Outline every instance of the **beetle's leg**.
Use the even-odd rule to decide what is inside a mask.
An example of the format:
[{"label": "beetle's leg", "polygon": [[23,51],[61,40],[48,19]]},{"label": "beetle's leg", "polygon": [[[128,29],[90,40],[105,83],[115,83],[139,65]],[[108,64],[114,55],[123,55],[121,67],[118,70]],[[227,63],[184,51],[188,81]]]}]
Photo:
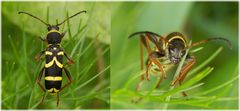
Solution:
[{"label": "beetle's leg", "polygon": [[62,33],[61,34],[62,39],[65,35],[67,31],[65,31]]},{"label": "beetle's leg", "polygon": [[146,77],[148,81],[150,81],[149,76],[149,69],[152,63],[149,59],[148,59],[146,63]]},{"label": "beetle's leg", "polygon": [[157,84],[156,87],[157,88],[161,87],[160,86],[161,81],[162,83],[163,77],[160,77],[160,79]]},{"label": "beetle's leg", "polygon": [[59,105],[59,91],[57,94],[57,108]]},{"label": "beetle's leg", "polygon": [[144,45],[147,50],[147,51],[149,55],[152,51],[152,50],[149,45],[148,37],[143,36],[145,35],[140,35],[141,41],[143,45]]},{"label": "beetle's leg", "polygon": [[[158,58],[162,57],[163,56],[159,53],[154,51],[154,53],[153,51],[150,55],[152,58],[153,59],[156,61],[152,63],[154,63],[155,65],[155,62],[160,63],[158,64],[162,66],[161,67],[163,66],[160,64],[161,63],[157,60],[155,59]],[[165,80],[166,75],[165,77],[163,73],[160,74],[162,74],[159,81],[158,82],[156,86],[156,88],[159,88],[160,84],[161,83],[164,78]],[[166,72],[162,69],[162,71],[160,68],[161,71],[165,73]],[[151,63],[150,64],[151,66]],[[156,65],[157,65],[157,64],[156,64]],[[159,67],[159,66],[158,66],[158,67]]]},{"label": "beetle's leg", "polygon": [[143,70],[143,46],[141,45],[143,45],[141,41],[141,37],[140,40],[140,58],[141,70]]},{"label": "beetle's leg", "polygon": [[140,91],[140,87],[141,88],[145,78],[143,73],[141,76],[141,80],[138,84],[136,88],[136,91]]},{"label": "beetle's leg", "polygon": [[162,66],[160,62],[155,59],[153,54],[151,53],[153,52],[150,47],[149,42],[149,38],[147,35],[146,38],[142,35],[141,36],[141,40],[142,42],[146,48],[149,54],[149,57],[150,61],[151,61],[158,66],[162,73],[162,76],[164,80],[166,77],[165,71],[164,71]]},{"label": "beetle's leg", "polygon": [[[180,73],[176,79],[170,84],[172,85],[176,85],[177,81],[178,82],[180,86],[182,82],[187,75],[190,70],[195,63],[196,61],[194,56],[190,56],[192,57],[188,58],[189,60],[187,64],[181,69]],[[183,96],[187,96],[185,92],[182,92]]]},{"label": "beetle's leg", "polygon": [[38,36],[40,37],[38,38],[44,42],[48,42],[47,41],[46,39],[41,37],[42,36]]},{"label": "beetle's leg", "polygon": [[45,53],[45,51],[41,51],[38,55],[35,56],[35,60],[38,60],[36,61],[40,60],[41,56]]},{"label": "beetle's leg", "polygon": [[63,69],[68,79],[68,83],[67,83],[61,88],[57,94],[57,107],[59,104],[59,92],[61,91],[72,83],[72,78],[68,70],[64,67],[63,68]]},{"label": "beetle's leg", "polygon": [[[141,76],[141,80],[138,84],[136,88],[136,91],[140,91],[141,88],[144,82],[145,77],[144,76],[146,75],[142,74]],[[131,101],[133,103],[137,103],[143,98],[141,97],[133,97]]]},{"label": "beetle's leg", "polygon": [[74,61],[70,58],[66,52],[64,52],[64,54],[68,60],[68,64],[70,65],[74,63]]},{"label": "beetle's leg", "polygon": [[45,68],[46,67],[43,67],[40,72],[38,76],[37,83],[40,87],[43,92],[44,93],[42,98],[41,102],[42,104],[45,98],[46,91],[42,84],[41,85],[41,81]]},{"label": "beetle's leg", "polygon": [[[163,67],[160,62],[155,59],[153,54],[155,53],[149,52],[149,58],[152,62],[158,66],[162,73],[162,78],[165,79],[166,79],[166,75],[164,70]],[[146,44],[146,45],[148,48],[146,49],[151,50],[149,44],[148,35],[146,40],[145,38]]]},{"label": "beetle's leg", "polygon": [[149,56],[149,58],[152,62],[158,66],[162,73],[160,74],[162,74],[162,78],[165,79],[166,79],[166,75],[162,65],[161,64],[157,59],[156,61],[156,57],[155,59],[151,53]]},{"label": "beetle's leg", "polygon": [[63,90],[65,88],[72,83],[72,78],[68,70],[64,67],[63,68],[63,69],[68,79],[68,83],[65,84],[59,91],[59,92]]}]

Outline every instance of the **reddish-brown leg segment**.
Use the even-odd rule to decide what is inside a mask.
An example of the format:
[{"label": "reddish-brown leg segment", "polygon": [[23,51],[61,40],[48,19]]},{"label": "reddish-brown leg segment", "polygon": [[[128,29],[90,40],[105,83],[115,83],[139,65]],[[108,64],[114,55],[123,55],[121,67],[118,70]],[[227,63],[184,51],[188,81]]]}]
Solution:
[{"label": "reddish-brown leg segment", "polygon": [[[195,63],[196,61],[194,56],[191,56],[191,57],[188,63],[181,69],[180,73],[177,78],[173,81],[171,85],[176,85],[177,81],[179,84],[180,85],[181,85],[183,80],[184,80],[190,70]],[[183,96],[187,96],[188,95],[184,92],[182,92]]]},{"label": "reddish-brown leg segment", "polygon": [[[141,39],[140,37],[140,60],[141,70],[143,70],[143,51]],[[140,89],[143,83],[143,82],[145,78],[143,73],[141,76],[141,79],[136,88],[136,91],[140,91]]]},{"label": "reddish-brown leg segment", "polygon": [[68,81],[69,82],[65,84],[59,91],[59,92],[63,90],[65,88],[73,82],[71,81],[73,81],[71,76],[68,70],[64,67],[63,68],[63,69],[67,77]]},{"label": "reddish-brown leg segment", "polygon": [[68,59],[68,63],[67,61],[68,65],[70,65],[74,63],[74,61],[66,54],[68,53],[64,52],[65,57]]},{"label": "reddish-brown leg segment", "polygon": [[57,108],[59,105],[59,91],[57,94]]},{"label": "reddish-brown leg segment", "polygon": [[140,91],[141,88],[144,81],[144,77],[145,79],[144,74],[142,74],[141,77],[141,79],[136,88],[136,91]]},{"label": "reddish-brown leg segment", "polygon": [[[150,35],[146,34],[146,38],[144,35],[140,35],[141,44],[143,44],[146,48],[149,55],[149,60],[147,61],[146,68],[146,76],[148,81],[149,79],[149,70],[151,63],[152,62],[158,66],[162,73],[161,72],[162,76],[157,85],[157,87],[159,87],[162,80],[166,78],[166,76],[165,71],[164,71],[162,66],[160,62],[157,60],[155,58],[152,54],[153,51],[152,50],[150,47],[149,43],[149,39],[151,39],[151,41],[156,42],[156,41],[155,39],[150,37]],[[160,40],[163,42],[166,42],[161,39]],[[142,54],[142,51],[141,52]],[[142,65],[142,62],[141,63]]]},{"label": "reddish-brown leg segment", "polygon": [[146,77],[148,81],[150,81],[149,74],[149,70],[151,65],[151,61],[148,59],[146,66]]},{"label": "reddish-brown leg segment", "polygon": [[[162,66],[160,62],[153,57],[152,52],[153,52],[150,47],[149,42],[149,37],[147,33],[146,35],[146,39],[143,40],[146,42],[142,42],[146,44],[144,45],[148,51],[149,56],[149,60],[151,61],[158,66],[162,73],[160,74],[162,74],[162,78],[165,79],[166,77],[165,71],[164,71]],[[143,38],[142,36],[141,38]]]},{"label": "reddish-brown leg segment", "polygon": [[140,60],[141,70],[143,70],[143,45],[142,47],[141,37],[140,40]]},{"label": "reddish-brown leg segment", "polygon": [[157,84],[156,87],[157,88],[161,87],[160,86],[161,81],[162,83],[163,77],[160,77],[160,79]]},{"label": "reddish-brown leg segment", "polygon": [[68,83],[67,83],[61,88],[57,94],[57,107],[59,104],[59,93],[65,88],[72,83],[72,78],[68,70],[64,67],[63,68],[63,69],[68,79]]},{"label": "reddish-brown leg segment", "polygon": [[45,67],[43,67],[40,72],[38,77],[37,82],[44,94],[43,95],[42,100],[41,98],[41,102],[42,104],[45,98],[46,92],[46,91],[42,84],[41,85],[41,80],[44,73]]}]

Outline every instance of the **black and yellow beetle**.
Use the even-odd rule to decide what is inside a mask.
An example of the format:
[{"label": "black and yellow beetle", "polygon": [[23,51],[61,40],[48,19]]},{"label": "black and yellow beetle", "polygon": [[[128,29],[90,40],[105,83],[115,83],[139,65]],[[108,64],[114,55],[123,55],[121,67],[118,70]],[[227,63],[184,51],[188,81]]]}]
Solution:
[{"label": "black and yellow beetle", "polygon": [[[41,70],[38,77],[37,82],[41,89],[44,93],[42,98],[41,103],[43,102],[45,97],[46,91],[50,93],[51,94],[57,94],[57,107],[59,103],[59,92],[61,91],[66,87],[72,82],[72,78],[68,70],[64,67],[63,62],[63,55],[64,57],[65,55],[68,60],[68,64],[72,64],[74,62],[73,61],[66,53],[60,45],[61,41],[64,36],[66,32],[66,31],[62,33],[59,32],[59,26],[71,18],[77,15],[82,13],[86,13],[86,11],[81,11],[69,17],[60,23],[55,25],[51,25],[48,23],[47,23],[35,16],[26,12],[19,12],[19,14],[26,14],[36,19],[37,19],[46,25],[47,25],[47,28],[48,32],[46,38],[44,38],[40,37],[41,40],[45,42],[47,42],[48,46],[45,50],[40,52],[35,58],[37,60],[38,60],[42,57],[41,56],[45,55],[45,62],[46,62],[44,66]],[[62,88],[62,70],[64,71],[68,79],[68,83],[66,83]],[[44,71],[45,73],[45,89],[44,87],[41,83],[42,75],[43,77]]]},{"label": "black and yellow beetle", "polygon": [[[147,31],[144,31],[140,32],[136,32],[130,35],[129,38],[130,38],[136,35],[140,35],[141,45],[140,49],[141,63],[141,69],[143,69],[143,63],[142,44],[143,44],[147,50],[148,54],[148,58],[146,64],[146,77],[148,81],[149,79],[149,71],[151,71],[151,74],[156,74],[160,75],[161,80],[160,78],[156,87],[157,88],[159,87],[162,80],[166,79],[166,71],[172,67],[173,66],[179,63],[182,57],[186,54],[186,50],[194,46],[195,46],[214,40],[221,40],[226,41],[229,47],[231,48],[232,46],[230,41],[224,38],[219,37],[217,38],[209,38],[189,45],[188,46],[189,42],[181,33],[177,32],[173,32],[166,36],[166,38],[153,32]],[[181,86],[182,82],[194,64],[195,64],[196,60],[194,56],[187,54],[185,61],[185,65],[182,68],[176,79],[172,81],[171,85],[176,85],[177,83]],[[143,81],[145,78],[144,74],[143,76],[142,74],[141,79],[136,89],[138,91],[139,91]],[[150,41],[154,44],[154,48],[151,48],[149,41]],[[187,96],[186,92],[182,92],[183,96]]]}]

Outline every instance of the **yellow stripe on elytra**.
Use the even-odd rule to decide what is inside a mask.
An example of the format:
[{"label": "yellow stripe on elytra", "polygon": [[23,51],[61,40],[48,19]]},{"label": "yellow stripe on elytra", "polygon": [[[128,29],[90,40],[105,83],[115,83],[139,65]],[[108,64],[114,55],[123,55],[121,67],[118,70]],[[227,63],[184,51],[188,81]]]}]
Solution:
[{"label": "yellow stripe on elytra", "polygon": [[60,76],[55,76],[57,77],[51,76],[47,76],[46,75],[45,80],[50,81],[61,81],[62,79],[62,77]]},{"label": "yellow stripe on elytra", "polygon": [[57,30],[50,30],[47,34],[54,32],[56,32],[60,34],[61,33]]},{"label": "yellow stripe on elytra", "polygon": [[56,65],[60,68],[64,67],[62,66],[64,65],[60,63],[56,58],[57,57],[53,57],[52,61],[48,62],[50,63],[45,64],[45,68],[48,68],[52,66],[55,60]]},{"label": "yellow stripe on elytra", "polygon": [[[186,43],[185,39],[181,36],[175,36],[171,38],[167,41],[170,42],[175,39],[180,39],[184,42],[185,48],[187,44]],[[168,45],[168,44],[167,43],[167,45]]]},{"label": "yellow stripe on elytra", "polygon": [[56,93],[60,91],[55,88],[52,88],[47,90],[49,91],[47,92],[52,93]]},{"label": "yellow stripe on elytra", "polygon": [[64,53],[65,52],[61,51],[56,54],[58,55],[64,55]]},{"label": "yellow stripe on elytra", "polygon": [[45,51],[45,55],[52,55],[53,53],[49,51]]}]

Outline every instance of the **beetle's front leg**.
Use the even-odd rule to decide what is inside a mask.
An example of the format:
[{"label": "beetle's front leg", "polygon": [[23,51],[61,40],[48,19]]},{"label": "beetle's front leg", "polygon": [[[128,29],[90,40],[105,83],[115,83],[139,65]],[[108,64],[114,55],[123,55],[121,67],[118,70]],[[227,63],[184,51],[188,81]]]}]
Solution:
[{"label": "beetle's front leg", "polygon": [[154,64],[156,64],[161,71],[162,72],[161,75],[162,73],[162,78],[165,79],[166,79],[166,75],[162,65],[154,56],[155,55],[151,54],[150,53],[149,58]]},{"label": "beetle's front leg", "polygon": [[67,31],[63,31],[65,32],[61,33],[61,37],[62,39],[65,35]]},{"label": "beetle's front leg", "polygon": [[[179,84],[180,85],[181,85],[183,80],[184,80],[190,70],[195,63],[196,61],[194,56],[190,56],[192,57],[188,58],[188,63],[181,69],[180,73],[176,79],[170,84],[172,85],[176,85],[177,81]],[[182,92],[183,96],[187,96],[188,95],[184,92]]]},{"label": "beetle's front leg", "polygon": [[40,37],[38,38],[44,42],[48,42],[47,41],[46,39],[41,37],[42,36],[38,36]]}]

